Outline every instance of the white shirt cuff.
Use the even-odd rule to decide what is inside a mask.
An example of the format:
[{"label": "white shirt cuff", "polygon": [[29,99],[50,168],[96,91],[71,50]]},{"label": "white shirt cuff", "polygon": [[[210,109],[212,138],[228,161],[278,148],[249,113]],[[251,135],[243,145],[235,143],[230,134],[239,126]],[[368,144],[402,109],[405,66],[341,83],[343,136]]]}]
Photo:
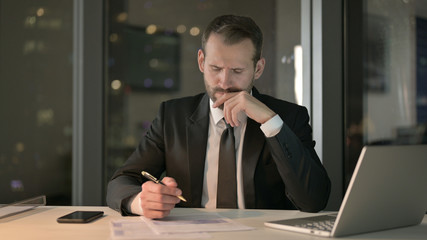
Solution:
[{"label": "white shirt cuff", "polygon": [[127,206],[131,213],[139,215],[143,215],[143,211],[141,205],[141,199],[139,195],[141,193],[139,193],[130,198],[130,199]]},{"label": "white shirt cuff", "polygon": [[260,127],[266,137],[272,137],[278,134],[280,131],[283,125],[283,121],[277,113],[275,116],[263,124]]}]

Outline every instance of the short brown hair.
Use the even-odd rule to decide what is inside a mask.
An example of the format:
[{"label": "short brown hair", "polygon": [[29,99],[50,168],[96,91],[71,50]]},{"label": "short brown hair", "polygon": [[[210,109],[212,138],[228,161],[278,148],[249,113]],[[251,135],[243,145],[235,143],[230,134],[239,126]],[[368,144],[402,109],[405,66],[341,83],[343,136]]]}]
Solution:
[{"label": "short brown hair", "polygon": [[227,15],[223,15],[218,17],[211,21],[205,30],[202,37],[202,48],[206,55],[205,48],[206,44],[209,37],[212,32],[224,36],[224,42],[230,45],[238,43],[246,39],[250,39],[254,45],[255,49],[255,53],[253,59],[255,65],[261,57],[262,48],[263,42],[263,35],[261,30],[255,22],[251,18],[243,16]]}]

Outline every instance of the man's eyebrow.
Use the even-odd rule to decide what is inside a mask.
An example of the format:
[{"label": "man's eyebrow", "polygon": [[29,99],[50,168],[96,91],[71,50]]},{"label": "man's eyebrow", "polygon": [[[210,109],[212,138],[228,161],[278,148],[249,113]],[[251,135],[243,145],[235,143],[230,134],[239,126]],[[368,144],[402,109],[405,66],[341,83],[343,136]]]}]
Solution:
[{"label": "man's eyebrow", "polygon": [[[230,68],[231,70],[236,71],[241,71],[247,68],[245,67],[233,67],[235,68]],[[209,64],[210,67],[215,68],[220,68],[220,69],[224,68],[224,67],[213,64]]]},{"label": "man's eyebrow", "polygon": [[209,64],[210,67],[221,68],[223,68],[214,64]]}]

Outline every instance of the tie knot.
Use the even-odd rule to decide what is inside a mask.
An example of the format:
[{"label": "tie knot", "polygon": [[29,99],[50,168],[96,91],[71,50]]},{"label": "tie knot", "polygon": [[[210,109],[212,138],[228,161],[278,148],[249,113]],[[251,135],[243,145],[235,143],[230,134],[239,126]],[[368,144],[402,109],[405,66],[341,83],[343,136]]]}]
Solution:
[{"label": "tie knot", "polygon": [[227,129],[233,129],[233,127],[225,121],[224,117],[222,120],[223,120]]}]

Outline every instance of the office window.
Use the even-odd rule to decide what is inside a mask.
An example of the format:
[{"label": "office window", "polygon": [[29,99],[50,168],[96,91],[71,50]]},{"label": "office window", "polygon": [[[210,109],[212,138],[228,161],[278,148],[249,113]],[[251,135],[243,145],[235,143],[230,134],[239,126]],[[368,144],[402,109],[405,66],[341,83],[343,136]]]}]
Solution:
[{"label": "office window", "polygon": [[[360,17],[354,25],[350,25],[349,31],[354,39],[353,44],[349,44],[349,55],[345,58],[349,61],[353,61],[349,68],[351,73],[346,83],[346,145],[345,168],[345,180],[347,185],[350,179],[362,147],[366,145],[383,144],[414,144],[427,143],[427,87],[426,83],[427,61],[426,55],[427,37],[427,2],[419,0],[366,0],[359,3],[360,11]],[[349,16],[355,13],[350,9]]]},{"label": "office window", "polygon": [[71,205],[71,178],[72,100],[72,12],[73,0],[18,0],[12,1],[0,0],[0,77],[1,81],[0,94],[1,118],[0,123],[0,203],[6,203],[25,198],[43,194],[47,195],[47,203],[51,205]]},{"label": "office window", "polygon": [[264,34],[264,55],[267,63],[263,76],[254,84],[260,91],[291,102],[301,103],[302,96],[301,69],[301,2],[297,0],[280,1],[272,0],[261,1],[249,0],[224,1],[202,0],[197,1],[189,0],[142,1],[138,0],[108,0],[106,6],[107,17],[106,40],[106,65],[105,88],[106,92],[105,159],[105,184],[115,170],[124,163],[148,129],[157,112],[161,101],[196,94],[204,91],[203,77],[197,66],[197,52],[201,45],[201,35],[207,24],[216,16],[230,13],[250,16],[259,24]]}]

